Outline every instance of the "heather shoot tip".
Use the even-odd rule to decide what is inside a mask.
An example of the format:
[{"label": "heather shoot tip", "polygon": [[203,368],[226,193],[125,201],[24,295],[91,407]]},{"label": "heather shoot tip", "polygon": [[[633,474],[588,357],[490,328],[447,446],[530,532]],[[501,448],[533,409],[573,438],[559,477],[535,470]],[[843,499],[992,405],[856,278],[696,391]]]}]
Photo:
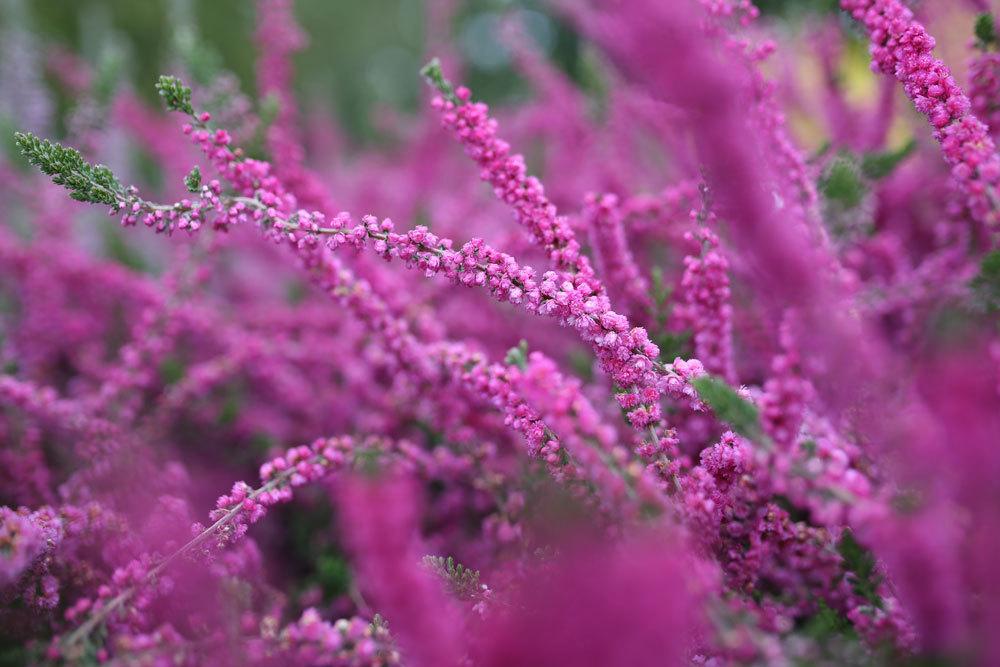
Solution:
[{"label": "heather shoot tip", "polygon": [[436,56],[420,69],[421,76],[447,100],[457,106],[463,103],[456,94],[453,84],[444,76],[440,60]]},{"label": "heather shoot tip", "polygon": [[70,196],[77,201],[110,205],[114,204],[119,200],[123,187],[108,167],[101,165],[95,165],[85,161],[79,151],[48,140],[40,138],[31,133],[15,132],[16,145],[29,163],[38,168],[45,174],[52,177],[53,182],[64,187],[70,191]]},{"label": "heather shoot tip", "polygon": [[159,94],[163,99],[168,109],[172,111],[179,111],[192,116],[194,115],[194,109],[192,105],[192,92],[191,88],[187,86],[177,77],[165,75],[161,75],[155,86]]}]

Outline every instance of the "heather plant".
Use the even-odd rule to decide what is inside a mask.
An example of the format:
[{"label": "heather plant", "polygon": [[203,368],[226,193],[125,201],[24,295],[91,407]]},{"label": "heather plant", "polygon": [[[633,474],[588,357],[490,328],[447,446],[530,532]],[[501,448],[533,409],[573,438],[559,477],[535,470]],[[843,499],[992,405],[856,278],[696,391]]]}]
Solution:
[{"label": "heather plant", "polygon": [[[333,47],[302,16],[317,7],[288,0],[256,0],[250,77],[218,49],[229,37],[201,34],[195,3],[171,2],[165,73],[137,88],[130,80],[124,48],[97,20],[82,24],[100,48],[74,49],[35,30],[26,3],[8,1],[0,28],[0,125],[9,135],[0,173],[0,665],[797,665],[998,664],[1000,584],[992,559],[1000,546],[1000,227],[997,28],[985,4],[852,0],[793,3],[720,0],[506,3],[504,12],[443,0],[406,5],[425,12],[425,65],[398,66],[419,104],[373,110],[379,142],[349,128],[309,92],[306,56]],[[953,74],[944,57],[965,50],[969,71]],[[965,39],[937,49],[935,31]]]}]

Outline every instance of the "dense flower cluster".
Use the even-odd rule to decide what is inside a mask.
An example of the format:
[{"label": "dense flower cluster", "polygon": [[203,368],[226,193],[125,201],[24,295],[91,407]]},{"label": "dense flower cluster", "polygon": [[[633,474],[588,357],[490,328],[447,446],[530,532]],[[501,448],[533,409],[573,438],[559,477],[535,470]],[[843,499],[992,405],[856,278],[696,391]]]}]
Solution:
[{"label": "dense flower cluster", "polygon": [[972,112],[989,127],[991,136],[995,141],[1000,123],[1000,108],[996,104],[997,92],[1000,88],[1000,54],[990,52],[979,55],[973,59],[970,65],[970,94]]},{"label": "dense flower cluster", "polygon": [[693,211],[691,215],[699,225],[696,231],[686,233],[685,239],[698,249],[684,258],[685,269],[680,284],[683,295],[683,303],[678,315],[689,323],[690,327],[695,333],[693,341],[695,354],[709,372],[720,375],[730,382],[734,382],[736,377],[732,354],[732,318],[731,293],[729,281],[729,262],[720,250],[720,240],[709,226],[714,220],[714,214],[707,210]]},{"label": "dense flower cluster", "polygon": [[589,260],[581,251],[567,220],[558,214],[555,207],[546,197],[543,186],[537,178],[528,175],[524,157],[518,154],[510,155],[510,145],[497,136],[497,121],[490,116],[488,106],[480,102],[471,102],[471,90],[460,86],[447,98],[443,96],[434,98],[433,106],[441,111],[442,125],[453,133],[465,147],[468,154],[481,168],[481,178],[493,186],[496,197],[512,208],[517,222],[528,229],[537,243],[544,247],[551,261],[557,268],[589,278],[593,273]]},{"label": "dense flower cluster", "polygon": [[956,183],[966,197],[966,203],[973,218],[995,233],[999,218],[997,186],[1000,181],[1000,159],[987,127],[981,119],[971,113],[971,102],[958,85],[947,66],[932,55],[936,42],[922,24],[916,21],[911,10],[899,0],[841,0],[841,6],[867,28],[871,38],[872,66],[894,76],[904,85],[904,89],[919,111],[927,117],[934,129],[935,137],[941,144],[945,158],[949,163]]},{"label": "dense flower cluster", "polygon": [[[447,33],[476,10],[428,0],[428,41],[442,54],[420,72],[432,88],[417,118],[380,115],[378,145],[366,145],[312,108],[300,94],[292,56],[326,44],[296,20],[290,0],[256,1],[256,103],[200,37],[187,3],[177,3],[170,69],[154,86],[168,114],[148,106],[112,66],[33,39],[24,17],[13,11],[0,42],[0,127],[12,126],[18,155],[0,152],[0,662],[5,664],[330,666],[675,665],[997,664],[1000,581],[992,562],[1000,543],[997,435],[1000,430],[1000,251],[995,251],[1000,160],[990,134],[1000,105],[993,22],[979,16],[967,95],[934,52],[935,39],[900,0],[842,0],[841,6],[870,36],[874,71],[841,76],[854,35],[833,15],[777,19],[750,0],[551,1],[540,10],[512,10],[498,32],[510,68],[534,90],[515,104],[493,103],[488,82]],[[859,100],[852,80],[885,76],[874,100]],[[445,75],[484,81],[483,103]],[[100,226],[84,204],[98,204],[121,224]],[[536,40],[539,23],[558,32],[561,48]],[[904,111],[892,95],[899,82],[914,105]]]}]

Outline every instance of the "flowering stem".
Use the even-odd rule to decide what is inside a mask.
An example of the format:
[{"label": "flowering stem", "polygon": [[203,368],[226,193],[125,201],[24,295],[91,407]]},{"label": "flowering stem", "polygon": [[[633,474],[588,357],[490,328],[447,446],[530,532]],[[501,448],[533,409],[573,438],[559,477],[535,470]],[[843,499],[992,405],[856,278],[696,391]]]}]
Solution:
[{"label": "flowering stem", "polygon": [[[163,559],[145,575],[140,583],[127,587],[93,614],[64,640],[63,645],[64,650],[69,650],[88,637],[96,627],[130,600],[140,588],[154,581],[158,575],[177,559],[190,553],[199,547],[216,534],[244,510],[242,503],[238,503],[214,523],[178,549]],[[247,495],[247,500],[254,500],[262,495],[279,487],[286,482],[298,471],[294,466],[278,473],[271,479]],[[320,454],[315,454],[309,462],[326,467],[333,463]]]}]

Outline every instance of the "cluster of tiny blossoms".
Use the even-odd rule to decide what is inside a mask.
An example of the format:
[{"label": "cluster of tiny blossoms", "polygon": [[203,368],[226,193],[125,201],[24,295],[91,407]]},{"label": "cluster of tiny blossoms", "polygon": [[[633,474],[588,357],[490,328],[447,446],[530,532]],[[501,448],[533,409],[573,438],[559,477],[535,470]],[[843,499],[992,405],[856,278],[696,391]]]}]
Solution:
[{"label": "cluster of tiny blossoms", "polygon": [[[355,450],[355,443],[349,438],[316,439],[311,445],[290,448],[285,454],[263,464],[260,470],[261,485],[256,489],[241,481],[234,484],[229,494],[222,495],[217,499],[216,508],[208,515],[214,523],[208,530],[212,532],[217,547],[222,547],[243,537],[250,526],[264,517],[268,508],[276,504],[291,500],[294,488],[318,480],[349,462]],[[207,531],[202,524],[195,524],[191,531],[197,536]]]},{"label": "cluster of tiny blossoms", "polygon": [[1000,105],[998,101],[1000,97],[1000,53],[994,52],[983,52],[972,59],[969,68],[969,94],[972,112],[988,126],[991,135],[995,142],[1000,130]]},{"label": "cluster of tiny blossoms", "polygon": [[567,219],[558,215],[556,208],[546,197],[543,186],[537,178],[528,175],[524,157],[519,154],[511,154],[511,145],[497,136],[498,122],[490,116],[488,105],[471,101],[471,90],[459,86],[452,95],[435,97],[431,105],[440,112],[442,125],[454,133],[469,155],[481,168],[481,178],[493,186],[496,197],[510,206],[518,223],[527,228],[536,242],[544,248],[555,267],[561,270],[580,274],[585,278],[592,278],[594,273],[587,256],[583,254]]},{"label": "cluster of tiny blossoms", "polygon": [[606,194],[601,196],[588,195],[585,205],[586,216],[590,225],[595,249],[599,255],[602,273],[606,278],[607,284],[616,287],[614,296],[626,307],[632,319],[642,321],[647,315],[652,307],[649,284],[642,274],[631,253],[623,227],[622,208],[617,195]]},{"label": "cluster of tiny blossoms", "polygon": [[[720,247],[718,235],[706,226],[701,226],[696,231],[685,234],[686,240],[697,245],[699,251],[684,258],[685,269],[681,282],[684,298],[684,307],[681,315],[687,319],[694,334],[693,339],[695,353],[708,371],[719,375],[731,382],[736,378],[736,372],[733,363],[732,338],[732,310],[729,277],[729,263]],[[692,211],[693,217],[698,215]]]},{"label": "cluster of tiny blossoms", "polygon": [[[49,78],[77,103],[61,123],[55,105],[0,105],[1,120],[41,134],[65,127],[63,145],[18,132],[16,146],[54,185],[0,156],[0,630],[0,663],[380,667],[388,665],[903,664],[932,658],[993,665],[1000,582],[989,558],[1000,548],[996,490],[998,257],[964,231],[996,229],[1000,165],[990,136],[998,102],[994,28],[981,16],[968,97],[933,53],[934,41],[900,0],[841,0],[869,32],[876,69],[888,74],[874,104],[860,104],[839,72],[853,38],[834,17],[822,17],[824,92],[799,78],[813,67],[763,67],[766,58],[810,61],[809,35],[745,0],[700,0],[551,3],[585,47],[572,77],[519,30],[550,20],[548,8],[510,14],[514,72],[525,76],[534,96],[494,110],[447,80],[437,59],[421,71],[434,89],[417,123],[380,115],[378,129],[392,140],[342,155],[342,129],[296,97],[293,57],[308,42],[288,0],[256,0],[257,114],[180,3],[172,64],[206,94],[164,75],[155,87],[190,142],[168,141],[172,123],[111,75],[66,52],[48,57]],[[24,41],[0,39],[0,100],[50,99]],[[905,151],[886,145],[894,121],[893,76],[929,121],[942,150],[915,139]],[[446,0],[431,3],[429,43],[461,72],[461,55],[442,40],[477,11]],[[63,192],[108,208],[126,229],[90,233]],[[785,117],[793,108],[830,146],[807,158]],[[118,179],[134,154],[151,156],[163,178]],[[414,221],[337,213],[336,201]],[[22,25],[19,0],[10,0],[3,27]]]},{"label": "cluster of tiny blossoms", "polygon": [[[632,416],[632,423],[642,429],[660,419],[656,396],[663,394],[698,403],[694,393],[685,383],[702,372],[697,362],[665,366],[657,361],[659,351],[641,327],[630,327],[627,318],[613,311],[600,283],[589,277],[593,271],[548,271],[538,280],[532,267],[521,267],[514,258],[474,238],[455,251],[451,239],[441,239],[420,225],[404,234],[397,233],[391,220],[365,216],[359,224],[345,211],[328,221],[322,212],[301,210],[288,214],[282,212],[291,201],[277,188],[268,186],[275,181],[266,162],[240,159],[229,147],[232,138],[223,130],[211,131],[203,125],[212,119],[206,112],[196,117],[201,126],[185,125],[185,130],[228,180],[251,196],[220,197],[221,187],[216,180],[201,188],[203,206],[193,205],[187,200],[166,208],[142,201],[133,201],[125,221],[132,224],[141,212],[145,223],[159,231],[173,231],[172,221],[195,211],[200,220],[204,211],[214,211],[216,226],[247,222],[260,223],[279,240],[288,239],[300,248],[321,243],[321,237],[327,234],[326,246],[335,249],[345,243],[359,248],[370,242],[373,251],[387,260],[397,258],[429,275],[442,275],[461,285],[486,287],[496,299],[519,305],[532,312],[558,318],[560,322],[577,330],[583,339],[594,345],[603,366],[620,387],[637,387],[638,391],[619,394],[619,400]],[[193,228],[180,222],[176,228]],[[124,200],[118,207],[128,206]]]},{"label": "cluster of tiny blossoms", "polygon": [[896,77],[918,110],[928,118],[934,128],[935,137],[941,144],[944,156],[952,168],[952,175],[966,199],[966,203],[972,218],[994,233],[999,223],[997,186],[1000,182],[1000,158],[986,125],[972,113],[970,100],[958,85],[947,66],[932,55],[936,42],[922,24],[915,20],[913,13],[901,0],[841,0],[841,7],[864,25],[870,35],[873,68]]},{"label": "cluster of tiny blossoms", "polygon": [[[703,373],[700,363],[677,360],[669,367],[657,361],[659,349],[649,338],[645,328],[630,326],[626,317],[611,310],[609,297],[595,290],[584,274],[548,271],[539,277],[532,268],[522,266],[513,257],[493,248],[480,239],[473,239],[455,250],[450,239],[441,239],[425,227],[419,226],[405,233],[397,233],[391,220],[366,216],[357,224],[349,214],[341,213],[330,222],[331,238],[326,242],[333,248],[346,244],[360,248],[369,243],[376,253],[388,260],[398,259],[430,275],[443,275],[457,284],[484,287],[498,300],[515,304],[531,312],[556,318],[565,326],[575,329],[582,339],[591,344],[606,373],[621,387],[638,388],[618,395],[622,407],[629,411],[631,422],[641,429],[659,420],[658,398],[661,394],[697,403],[696,395],[685,382]],[[309,234],[325,232],[318,224],[310,220],[295,227]]]},{"label": "cluster of tiny blossoms", "polygon": [[[80,597],[66,612],[66,619],[72,621],[88,613],[87,619],[62,641],[62,650],[71,657],[75,655],[77,648],[99,624],[108,618],[124,614],[127,622],[138,623],[140,614],[157,596],[170,592],[171,578],[160,576],[172,562],[183,557],[194,557],[211,561],[223,549],[244,537],[250,525],[262,519],[270,507],[291,500],[294,488],[316,481],[351,462],[358,449],[352,437],[318,439],[309,445],[290,448],[285,454],[263,464],[260,470],[261,485],[254,488],[242,481],[234,483],[230,493],[219,497],[209,517],[214,523],[207,527],[198,522],[191,526],[193,538],[174,552],[158,561],[148,553],[116,569],[109,584],[100,587],[95,598]],[[369,442],[363,446],[379,448],[379,443]]]}]

